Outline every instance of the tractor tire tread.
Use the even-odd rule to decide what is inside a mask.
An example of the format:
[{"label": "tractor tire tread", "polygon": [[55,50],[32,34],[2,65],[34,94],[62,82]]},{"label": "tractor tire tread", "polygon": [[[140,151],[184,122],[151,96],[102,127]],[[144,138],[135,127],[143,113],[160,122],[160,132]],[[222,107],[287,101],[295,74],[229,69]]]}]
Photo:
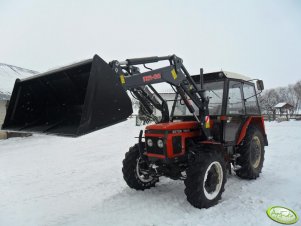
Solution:
[{"label": "tractor tire tread", "polygon": [[[195,208],[208,208],[212,206],[216,205],[221,198],[224,188],[226,181],[226,171],[225,162],[221,154],[214,150],[210,150],[200,151],[201,147],[196,146],[193,151],[196,155],[196,157],[190,165],[186,171],[187,177],[184,181],[185,187],[186,185],[185,192],[188,202],[192,204]],[[207,168],[212,161],[217,161],[222,164],[223,172],[223,180],[221,190],[217,196],[217,197],[212,200],[208,200],[205,196],[203,190],[203,178]]]},{"label": "tractor tire tread", "polygon": [[[236,175],[241,178],[244,179],[254,179],[258,178],[262,170],[264,159],[264,152],[265,154],[263,136],[260,130],[256,126],[252,125],[250,125],[247,131],[246,136],[244,140],[244,144],[242,146],[239,150],[240,157],[237,158],[237,164],[241,166],[241,168],[240,169],[236,171]],[[251,150],[250,145],[252,139],[255,134],[259,137],[261,145],[261,159],[259,165],[256,170],[252,167],[250,160],[250,154]]]},{"label": "tractor tire tread", "polygon": [[142,190],[149,189],[153,187],[155,187],[156,182],[160,181],[159,180],[158,178],[154,178],[154,180],[150,182],[146,183],[140,181],[136,173],[136,168],[137,160],[139,156],[138,145],[133,145],[125,155],[125,157],[122,163],[123,163],[122,171],[123,173],[123,177],[129,187],[136,190]]}]

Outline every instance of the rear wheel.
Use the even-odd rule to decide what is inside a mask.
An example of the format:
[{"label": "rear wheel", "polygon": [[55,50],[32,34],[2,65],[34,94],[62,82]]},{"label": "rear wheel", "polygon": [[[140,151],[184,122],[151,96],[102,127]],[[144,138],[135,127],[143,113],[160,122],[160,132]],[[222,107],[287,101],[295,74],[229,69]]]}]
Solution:
[{"label": "rear wheel", "polygon": [[226,169],[225,162],[221,154],[213,150],[209,150],[205,152],[197,150],[195,160],[191,164],[186,171],[187,177],[184,182],[186,187],[185,192],[188,201],[194,206],[198,208],[208,208],[214,205],[216,205],[221,198],[222,192],[224,191],[224,187],[226,180]]},{"label": "rear wheel", "polygon": [[130,188],[136,189],[137,190],[141,190],[148,189],[155,186],[156,182],[158,182],[158,178],[151,175],[147,172],[148,170],[148,164],[141,159],[139,152],[138,145],[134,145],[136,146],[131,147],[127,153],[125,154],[125,158],[123,161],[123,166],[122,170],[124,179]]},{"label": "rear wheel", "polygon": [[265,153],[263,140],[263,136],[260,130],[256,127],[251,125],[248,129],[247,132],[244,142],[243,146],[241,147],[239,151],[240,157],[237,158],[237,164],[241,166],[241,168],[240,169],[236,171],[237,177],[238,176],[245,179],[256,179],[262,171],[264,159],[264,153]]}]

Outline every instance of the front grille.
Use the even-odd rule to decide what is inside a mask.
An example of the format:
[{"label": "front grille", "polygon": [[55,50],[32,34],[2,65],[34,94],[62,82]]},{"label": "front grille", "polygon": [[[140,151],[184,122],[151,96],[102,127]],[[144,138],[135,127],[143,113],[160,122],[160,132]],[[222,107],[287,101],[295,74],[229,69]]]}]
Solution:
[{"label": "front grille", "polygon": [[146,139],[152,139],[153,143],[153,146],[151,147],[148,146],[146,141],[146,147],[147,153],[157,154],[164,155],[164,146],[163,148],[159,148],[157,145],[158,138],[159,139],[161,138],[153,137],[146,137]]},{"label": "front grille", "polygon": [[175,136],[172,138],[173,152],[174,154],[178,154],[182,152],[182,149],[181,136]]}]

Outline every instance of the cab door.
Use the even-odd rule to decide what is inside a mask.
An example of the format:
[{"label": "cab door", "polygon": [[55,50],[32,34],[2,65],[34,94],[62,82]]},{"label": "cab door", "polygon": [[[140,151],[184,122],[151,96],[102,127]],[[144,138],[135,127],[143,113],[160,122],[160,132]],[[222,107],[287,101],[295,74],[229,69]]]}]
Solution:
[{"label": "cab door", "polygon": [[226,119],[224,123],[224,141],[225,143],[234,144],[239,130],[246,117],[245,114],[245,105],[243,95],[243,86],[242,82],[235,80],[228,80],[228,92],[225,99],[226,103],[225,115],[227,116]]}]

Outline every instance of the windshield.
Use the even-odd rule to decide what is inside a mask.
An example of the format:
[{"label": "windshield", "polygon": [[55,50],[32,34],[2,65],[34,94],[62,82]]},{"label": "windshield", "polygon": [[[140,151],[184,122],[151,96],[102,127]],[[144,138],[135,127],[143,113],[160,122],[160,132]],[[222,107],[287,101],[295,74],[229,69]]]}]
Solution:
[{"label": "windshield", "polygon": [[[224,85],[224,81],[218,81],[220,82],[216,82],[204,83],[204,88],[206,91],[205,96],[209,97],[209,114],[212,115],[221,115],[222,108],[222,104]],[[174,113],[174,116],[190,116],[192,115],[189,111],[184,103],[179,96],[177,102],[176,100],[176,105]],[[173,103],[174,103],[175,93],[161,93],[160,95],[166,100],[168,105],[169,111],[173,110],[172,109]],[[192,101],[190,100],[197,114],[199,113],[199,111]]]},{"label": "windshield", "polygon": [[224,85],[224,81],[219,81],[221,82],[216,82],[206,83],[204,84],[204,88],[206,91],[206,96],[210,97],[209,98],[209,114],[212,115],[221,115],[222,107],[223,91]]}]

